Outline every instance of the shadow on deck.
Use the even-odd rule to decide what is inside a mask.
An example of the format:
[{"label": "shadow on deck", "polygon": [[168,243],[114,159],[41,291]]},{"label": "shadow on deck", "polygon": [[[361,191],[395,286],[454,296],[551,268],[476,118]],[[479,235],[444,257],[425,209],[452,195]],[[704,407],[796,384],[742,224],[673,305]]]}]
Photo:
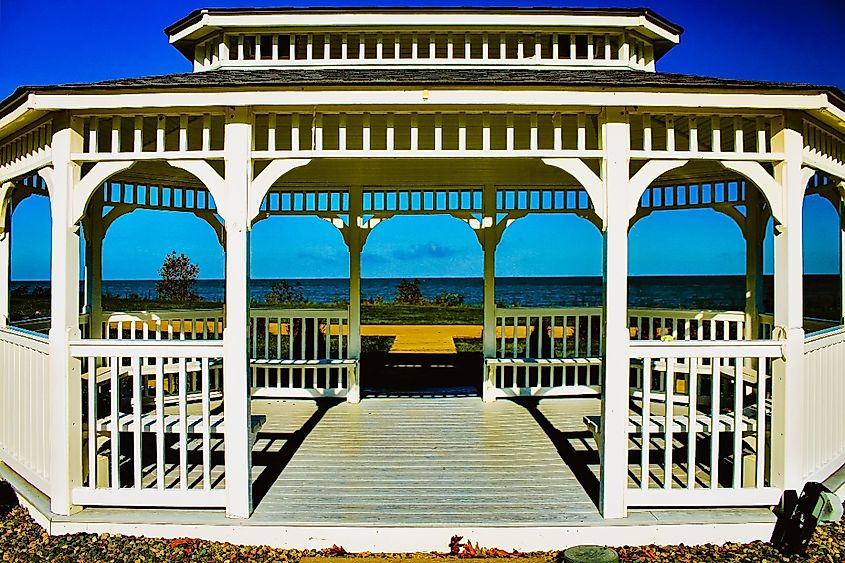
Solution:
[{"label": "shadow on deck", "polygon": [[483,368],[483,355],[479,353],[461,352],[450,354],[381,353],[370,352],[362,355],[361,373],[363,397],[480,397]]}]

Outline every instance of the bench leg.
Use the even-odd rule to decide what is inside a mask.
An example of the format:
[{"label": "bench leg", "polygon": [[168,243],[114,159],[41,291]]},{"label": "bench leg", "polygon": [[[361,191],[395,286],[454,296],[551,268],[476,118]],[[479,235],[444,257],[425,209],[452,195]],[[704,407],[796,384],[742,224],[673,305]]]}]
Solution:
[{"label": "bench leg", "polygon": [[355,404],[360,402],[361,399],[360,394],[360,384],[358,380],[357,364],[356,366],[352,366],[347,369],[347,402]]},{"label": "bench leg", "polygon": [[496,400],[495,392],[496,388],[496,366],[485,364],[483,377],[482,392],[482,398],[484,402],[492,402]]}]

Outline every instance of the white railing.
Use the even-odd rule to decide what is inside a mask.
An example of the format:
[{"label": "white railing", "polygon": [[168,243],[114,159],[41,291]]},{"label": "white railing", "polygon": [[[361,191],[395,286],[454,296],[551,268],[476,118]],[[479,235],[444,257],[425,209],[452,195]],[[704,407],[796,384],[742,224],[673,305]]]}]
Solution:
[{"label": "white railing", "polygon": [[782,357],[781,343],[772,341],[690,341],[686,342],[631,342],[632,380],[642,382],[631,390],[631,406],[626,426],[629,439],[640,455],[639,467],[630,468],[626,501],[628,506],[708,506],[771,505],[777,502],[780,492],[770,485],[771,419],[771,359]]},{"label": "white railing", "polygon": [[73,491],[73,503],[79,505],[217,507],[225,506],[222,399],[219,392],[222,375],[223,342],[117,340],[79,340],[71,343],[71,355],[81,360],[84,390],[82,410],[83,432],[82,454],[83,464],[83,484]]},{"label": "white railing", "polygon": [[[487,375],[491,396],[546,395],[566,395],[600,393],[600,373],[604,347],[602,339],[602,308],[497,308],[497,356],[487,359]],[[692,341],[699,340],[742,340],[745,318],[743,312],[694,311],[653,309],[628,309],[631,341],[672,339]]]},{"label": "white railing", "polygon": [[222,338],[224,317],[222,308],[209,309],[124,312],[115,312],[105,313],[102,322],[102,334],[104,339],[179,340],[216,340]]},{"label": "white railing", "polygon": [[563,395],[596,393],[601,389],[599,384],[602,349],[601,334],[601,308],[573,308],[569,309],[551,308],[496,308],[497,332],[497,358],[487,358],[487,377],[493,396],[546,395]]},{"label": "white railing", "polygon": [[49,345],[46,336],[25,330],[13,328],[1,328],[0,333],[0,459],[42,492],[49,495],[50,465],[50,426]]},{"label": "white railing", "polygon": [[804,357],[803,392],[801,411],[804,421],[803,438],[803,478],[808,481],[823,481],[845,463],[845,410],[842,405],[845,400],[845,327],[839,326],[808,335],[805,339]]},{"label": "white railing", "polygon": [[[350,385],[355,383],[357,378],[357,361],[348,357],[348,311],[344,309],[284,309],[252,308],[250,312],[250,366],[253,396],[262,397],[300,397],[345,396]],[[179,310],[149,312],[104,313],[103,338],[122,340],[218,340],[223,337],[224,315],[221,309]]]},{"label": "white railing", "polygon": [[253,396],[292,397],[345,396],[357,376],[357,360],[348,358],[348,311],[344,309],[252,309],[251,314],[250,339],[251,358],[250,362]]},{"label": "white railing", "polygon": [[22,320],[12,321],[9,324],[15,328],[32,332],[39,333],[43,335],[47,335],[50,327],[51,319],[48,315],[48,317],[41,317]]},{"label": "white railing", "polygon": [[649,309],[629,309],[629,324],[632,340],[660,340],[670,335],[674,340],[743,340],[745,317],[744,312],[732,311],[723,312],[718,311],[674,310]]},{"label": "white railing", "polygon": [[[803,326],[806,333],[812,333],[836,327],[838,323],[835,321],[824,319],[809,317],[804,317]],[[764,339],[770,339],[774,328],[774,315],[767,313],[763,313],[759,315],[759,338]]]}]

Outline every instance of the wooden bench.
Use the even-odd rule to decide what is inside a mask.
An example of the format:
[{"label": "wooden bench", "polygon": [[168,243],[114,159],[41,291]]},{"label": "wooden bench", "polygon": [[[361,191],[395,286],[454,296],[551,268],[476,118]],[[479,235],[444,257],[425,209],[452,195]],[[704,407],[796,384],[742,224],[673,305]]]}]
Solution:
[{"label": "wooden bench", "polygon": [[596,366],[602,366],[602,358],[551,358],[547,359],[541,358],[490,358],[485,360],[486,364],[493,367],[500,366],[523,367],[552,366],[573,366],[577,367]]},{"label": "wooden bench", "polygon": [[[744,410],[740,420],[740,432],[754,432],[757,427],[756,414],[757,410],[755,405]],[[583,423],[592,434],[598,446],[601,447],[601,416],[595,415],[583,416]],[[650,435],[665,435],[666,429],[666,415],[649,415],[647,430]],[[690,431],[689,418],[686,414],[672,416],[670,430],[672,434],[686,434]],[[693,430],[697,433],[713,433],[713,418],[710,414],[697,414],[694,420],[695,427]],[[734,432],[736,420],[732,414],[722,413],[716,419],[717,431],[729,433]],[[641,416],[630,416],[628,420],[627,429],[629,435],[643,434],[643,420]]]},{"label": "wooden bench", "polygon": [[[203,434],[206,429],[202,415],[189,415],[185,417],[187,433],[192,434]],[[138,428],[134,415],[130,413],[123,413],[118,416],[117,431],[122,432],[136,432]],[[140,417],[140,431],[155,433],[159,431],[158,416],[154,413],[146,413]],[[181,416],[173,414],[163,416],[163,433],[180,434]],[[223,434],[225,430],[224,415],[209,415],[208,434]],[[257,434],[266,421],[266,415],[252,415],[250,422],[250,434]],[[111,415],[97,420],[96,428],[98,432],[109,432],[113,431]]]},{"label": "wooden bench", "polygon": [[250,359],[250,368],[272,368],[293,367],[314,368],[321,367],[330,368],[334,367],[346,369],[352,369],[357,368],[358,359],[277,359],[273,358],[267,359],[260,359]]}]

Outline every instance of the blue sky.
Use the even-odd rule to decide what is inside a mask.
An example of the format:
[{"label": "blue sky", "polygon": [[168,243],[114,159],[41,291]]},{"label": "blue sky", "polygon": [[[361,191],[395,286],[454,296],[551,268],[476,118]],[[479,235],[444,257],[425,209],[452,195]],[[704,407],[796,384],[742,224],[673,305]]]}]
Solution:
[{"label": "blue sky", "polygon": [[[833,85],[845,90],[845,66],[842,61],[840,22],[845,21],[845,0],[642,0],[576,1],[565,3],[513,1],[499,5],[649,7],[685,28],[681,43],[658,63],[658,71]],[[0,27],[8,40],[6,53],[0,59],[0,96],[7,96],[20,84],[53,84],[189,71],[190,63],[168,44],[162,28],[199,7],[279,5],[278,1],[215,2],[160,0],[108,2],[46,0],[39,2],[0,0]],[[738,227],[724,215],[707,210],[657,213],[636,224],[630,235],[630,271],[631,275],[734,274],[744,272],[744,243]],[[399,217],[382,223],[371,235],[361,261],[365,277],[414,276],[480,276],[482,251],[468,226],[450,217]],[[163,257],[173,249],[187,254],[200,265],[202,278],[223,277],[223,253],[210,227],[192,216],[140,210],[116,221],[105,238],[104,277],[108,279],[155,278]],[[535,216],[515,222],[505,234],[497,254],[497,275],[599,275],[601,271],[601,238],[594,227],[582,219],[560,216]],[[259,223],[253,231],[253,277],[342,277],[348,274],[347,254],[339,233],[329,224],[314,218],[273,218]],[[31,198],[23,203],[13,218],[13,279],[44,279],[49,277],[49,206],[44,199]],[[809,197],[805,204],[805,272],[810,273],[838,273],[837,215],[827,202]],[[414,5],[497,5],[459,0]],[[771,234],[766,242],[766,268],[771,271]],[[367,5],[391,5],[371,0]],[[332,5],[355,5],[337,1]]]}]

